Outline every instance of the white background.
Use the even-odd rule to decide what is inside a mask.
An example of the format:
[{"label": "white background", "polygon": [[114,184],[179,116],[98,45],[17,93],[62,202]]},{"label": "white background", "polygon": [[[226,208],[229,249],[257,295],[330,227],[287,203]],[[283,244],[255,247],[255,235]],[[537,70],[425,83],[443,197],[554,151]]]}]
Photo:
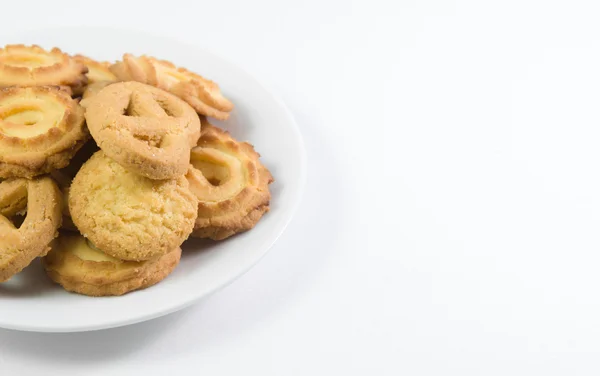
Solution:
[{"label": "white background", "polygon": [[186,3],[171,0],[162,2],[85,2],[35,1],[2,3],[2,32],[56,25],[101,25],[156,32],[203,47],[240,65],[276,91],[294,112],[309,150],[308,186],[301,209],[285,234],[262,262],[228,288],[185,311],[142,324],[92,333],[52,335],[0,331],[0,375],[242,375],[588,375],[600,373],[600,272],[600,177],[598,166],[600,159],[600,10],[594,1],[450,1],[223,1]]}]

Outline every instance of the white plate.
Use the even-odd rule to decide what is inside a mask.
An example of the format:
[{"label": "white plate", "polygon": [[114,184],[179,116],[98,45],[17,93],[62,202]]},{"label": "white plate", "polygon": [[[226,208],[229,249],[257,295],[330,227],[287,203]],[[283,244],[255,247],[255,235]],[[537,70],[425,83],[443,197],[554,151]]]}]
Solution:
[{"label": "white plate", "polygon": [[125,52],[136,54],[147,54],[171,61],[215,80],[236,106],[230,120],[216,123],[230,131],[234,137],[252,142],[277,181],[272,186],[271,212],[267,213],[254,229],[221,242],[188,241],[183,245],[184,253],[180,265],[166,280],[148,289],[131,293],[121,297],[93,298],[68,293],[49,281],[37,260],[19,275],[0,286],[0,327],[27,331],[58,332],[87,331],[126,325],[158,317],[181,309],[227,285],[254,265],[268,250],[285,229],[300,201],[306,174],[305,152],[299,130],[286,106],[248,74],[232,64],[201,49],[164,38],[121,30],[84,28],[80,29],[55,29],[9,35],[2,39],[3,43],[38,44],[46,48],[57,46],[67,53],[81,53],[100,60],[117,60]]}]

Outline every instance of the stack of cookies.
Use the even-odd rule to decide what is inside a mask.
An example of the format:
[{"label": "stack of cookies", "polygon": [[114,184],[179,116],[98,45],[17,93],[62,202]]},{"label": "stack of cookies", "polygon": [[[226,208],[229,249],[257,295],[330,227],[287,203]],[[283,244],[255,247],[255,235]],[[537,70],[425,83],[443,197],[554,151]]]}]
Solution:
[{"label": "stack of cookies", "polygon": [[207,117],[226,120],[234,105],[222,95],[217,84],[183,68],[146,56],[137,57],[127,54],[115,64],[97,62],[81,55],[70,56],[55,48],[49,52],[37,46],[9,45],[0,50],[0,279],[4,282],[41,256],[48,276],[69,291],[92,296],[120,295],[158,283],[174,271],[180,260],[182,243],[190,236],[220,240],[252,228],[269,209],[271,174],[259,159],[259,155],[250,144],[236,140],[227,132],[209,123]]}]

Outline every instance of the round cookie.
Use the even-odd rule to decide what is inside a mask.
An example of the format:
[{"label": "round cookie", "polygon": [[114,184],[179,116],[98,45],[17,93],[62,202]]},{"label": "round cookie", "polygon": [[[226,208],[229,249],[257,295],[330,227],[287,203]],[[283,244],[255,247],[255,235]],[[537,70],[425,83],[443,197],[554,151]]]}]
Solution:
[{"label": "round cookie", "polygon": [[250,144],[236,141],[226,132],[208,123],[203,120],[202,133],[198,145],[191,151],[191,161],[192,167],[186,176],[190,184],[190,188],[199,200],[198,207],[198,216],[192,236],[217,240],[221,240],[240,232],[251,229],[269,209],[270,197],[269,184],[273,183],[273,178],[269,171],[259,160],[259,155]]},{"label": "round cookie", "polygon": [[214,82],[184,68],[178,67],[167,61],[145,56],[136,57],[130,54],[124,54],[123,60],[112,65],[109,69],[122,81],[136,81],[148,84],[170,92],[179,97],[191,105],[199,114],[212,117],[221,120],[227,119],[234,106],[228,99],[223,96],[218,85]]},{"label": "round cookie", "polygon": [[151,179],[171,179],[185,174],[188,168],[190,147],[195,144],[200,134],[200,120],[194,110],[185,102],[173,95],[160,89],[137,82],[122,82],[108,85],[90,98],[85,99],[85,115],[90,132],[100,148],[110,157],[128,169]]},{"label": "round cookie", "polygon": [[25,45],[8,45],[0,49],[0,87],[21,86],[39,86],[50,85],[65,86],[71,89],[75,92],[79,92],[87,81],[85,74],[88,71],[85,65],[66,54],[57,48],[47,51],[36,45],[27,46]]},{"label": "round cookie", "polygon": [[165,279],[178,265],[181,255],[181,248],[177,247],[161,256],[147,261],[125,261],[114,258],[99,250],[81,235],[77,234],[62,234],[51,245],[51,250],[43,260],[43,264],[48,275],[53,281],[61,285],[65,290],[89,296],[119,296],[135,290],[143,289],[153,285]]},{"label": "round cookie", "polygon": [[[45,255],[49,249],[48,245],[56,237],[58,228],[61,222],[61,214],[62,196],[53,180],[48,177],[44,177],[31,180],[21,178],[5,180],[0,183],[0,282],[6,281],[15,274],[19,272],[28,265],[37,257]],[[26,213],[21,225],[17,228],[11,219]]]},{"label": "round cookie", "polygon": [[191,234],[197,214],[197,201],[194,195],[190,192],[188,182],[183,176],[172,180],[152,180],[127,170],[106,155],[103,151],[99,151],[84,164],[77,174],[71,185],[69,195],[69,210],[73,221],[82,234],[109,255],[124,260],[146,260],[163,254],[179,246]]},{"label": "round cookie", "polygon": [[90,137],[84,123],[84,109],[64,91],[54,87],[31,87],[25,88],[13,87],[0,90],[0,178],[21,177],[31,178],[68,165],[70,160],[73,156]]}]

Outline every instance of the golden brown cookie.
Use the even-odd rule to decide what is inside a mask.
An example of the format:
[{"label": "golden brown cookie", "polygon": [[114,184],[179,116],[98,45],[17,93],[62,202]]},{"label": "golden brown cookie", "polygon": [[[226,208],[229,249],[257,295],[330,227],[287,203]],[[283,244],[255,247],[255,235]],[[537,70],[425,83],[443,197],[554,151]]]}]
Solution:
[{"label": "golden brown cookie", "polygon": [[[44,177],[31,180],[21,178],[6,180],[0,183],[0,282],[4,282],[30,264],[36,257],[45,255],[49,249],[48,245],[57,236],[57,230],[60,225],[61,215],[60,209],[62,202],[61,194],[53,180],[48,177]],[[18,229],[11,219],[26,212],[26,216]]]},{"label": "golden brown cookie", "polygon": [[179,246],[187,239],[193,228],[197,213],[197,201],[194,195],[190,192],[188,182],[183,176],[172,180],[152,180],[127,170],[113,160],[107,157],[103,151],[99,151],[83,165],[71,185],[69,196],[69,208],[73,221],[82,234],[110,256],[125,260],[146,260],[163,254]]},{"label": "golden brown cookie", "polygon": [[270,197],[269,184],[273,182],[273,178],[269,171],[259,160],[260,156],[249,143],[235,141],[227,132],[203,121],[202,126],[202,134],[197,146],[191,151],[191,168],[186,176],[190,184],[190,188],[199,200],[198,207],[198,216],[192,236],[217,240],[224,239],[239,232],[251,229],[269,209]]},{"label": "golden brown cookie", "polygon": [[87,74],[88,84],[96,83],[101,82],[113,82],[117,81],[117,77],[109,70],[111,64],[108,62],[99,62],[88,57],[81,55],[76,55],[72,57],[78,62],[86,66],[88,70]]},{"label": "golden brown cookie", "polygon": [[54,85],[70,87],[73,91],[77,92],[85,85],[87,68],[83,64],[66,54],[57,48],[47,51],[40,47],[35,45],[30,46],[20,45],[8,45],[0,49],[0,87],[19,86],[35,86]]},{"label": "golden brown cookie", "polygon": [[186,173],[189,163],[189,153],[191,146],[195,144],[200,134],[200,121],[197,115],[189,105],[175,96],[157,88],[137,82],[122,82],[109,85],[85,102],[87,125],[98,146],[110,157],[128,169],[151,179],[168,179],[177,177]]},{"label": "golden brown cookie", "polygon": [[86,86],[83,92],[81,104],[84,107],[86,107],[86,104],[89,99],[97,94],[103,89],[107,86],[113,83],[114,82],[106,81],[98,81],[100,82],[95,82],[90,84]]},{"label": "golden brown cookie", "polygon": [[234,107],[230,101],[223,96],[218,85],[214,82],[169,62],[144,55],[139,57],[128,54],[124,54],[123,60],[112,65],[109,69],[122,81],[136,81],[152,85],[173,93],[188,103],[200,114],[222,120],[226,120]]},{"label": "golden brown cookie", "polygon": [[125,294],[132,291],[146,288],[164,280],[175,268],[179,262],[181,254],[181,248],[177,247],[161,256],[148,261],[125,261],[114,258],[99,250],[87,240],[79,234],[62,234],[52,244],[52,249],[42,261],[49,277],[68,291],[90,296],[116,296]]},{"label": "golden brown cookie", "polygon": [[0,178],[19,177],[31,177],[49,172],[55,169],[65,167],[69,162],[71,158],[88,139],[89,135],[84,123],[84,112],[82,107],[65,92],[52,87],[36,87],[24,88],[15,87],[0,89]]}]

